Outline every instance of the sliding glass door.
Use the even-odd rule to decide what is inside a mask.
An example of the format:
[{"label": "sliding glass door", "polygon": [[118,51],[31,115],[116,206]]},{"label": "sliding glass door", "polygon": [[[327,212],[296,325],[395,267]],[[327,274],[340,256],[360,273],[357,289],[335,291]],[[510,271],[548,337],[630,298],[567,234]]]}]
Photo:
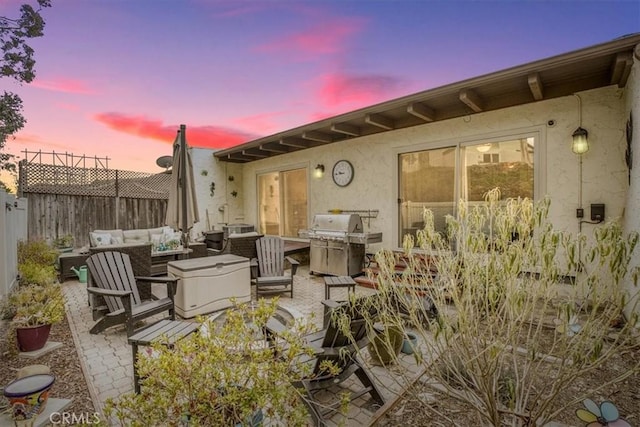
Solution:
[{"label": "sliding glass door", "polygon": [[259,231],[264,234],[286,237],[298,237],[298,230],[307,228],[308,209],[307,184],[307,168],[301,168],[291,170],[270,172],[258,175],[257,180],[259,214],[258,212]]},{"label": "sliding glass door", "polygon": [[446,147],[399,154],[399,246],[405,234],[413,234],[424,225],[422,217],[425,207],[433,212],[436,232],[444,233],[446,229],[446,215],[455,215],[455,201],[459,198],[469,201],[471,204],[482,203],[486,192],[496,187],[500,187],[502,198],[517,197],[534,198],[534,159],[536,138],[531,136],[492,141],[457,144]]}]

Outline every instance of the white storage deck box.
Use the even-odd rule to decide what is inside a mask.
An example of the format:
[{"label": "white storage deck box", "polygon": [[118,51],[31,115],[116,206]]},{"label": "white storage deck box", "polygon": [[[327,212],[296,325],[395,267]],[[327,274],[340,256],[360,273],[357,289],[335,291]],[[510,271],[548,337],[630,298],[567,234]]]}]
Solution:
[{"label": "white storage deck box", "polygon": [[168,275],[179,279],[175,299],[175,309],[177,314],[184,318],[189,318],[233,306],[229,298],[235,297],[238,302],[246,302],[251,300],[250,266],[250,260],[247,258],[229,254],[217,256],[205,257],[168,262],[167,267]]}]

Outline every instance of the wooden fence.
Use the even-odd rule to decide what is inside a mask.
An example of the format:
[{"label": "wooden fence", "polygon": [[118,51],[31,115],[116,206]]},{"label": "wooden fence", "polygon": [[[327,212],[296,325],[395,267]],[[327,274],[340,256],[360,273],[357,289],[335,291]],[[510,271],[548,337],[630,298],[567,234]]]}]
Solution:
[{"label": "wooden fence", "polygon": [[17,268],[17,246],[19,240],[26,240],[27,236],[27,201],[6,193],[4,190],[0,190],[0,300],[2,300],[17,282],[18,269]]},{"label": "wooden fence", "polygon": [[50,241],[68,235],[74,236],[74,247],[81,247],[89,244],[89,232],[98,229],[125,229],[152,228],[164,225],[171,175],[165,173],[155,174],[100,168],[87,168],[70,165],[49,164],[21,161],[19,165],[19,192],[29,201],[28,228],[29,239],[40,238]]},{"label": "wooden fence", "polygon": [[150,228],[162,226],[165,221],[167,200],[159,199],[139,199],[108,197],[78,196],[58,194],[26,193],[29,202],[28,225],[28,235],[30,239],[39,238],[50,241],[69,234],[74,237],[74,247],[81,247],[89,244],[89,232],[98,229],[106,230],[119,228],[124,229]]}]

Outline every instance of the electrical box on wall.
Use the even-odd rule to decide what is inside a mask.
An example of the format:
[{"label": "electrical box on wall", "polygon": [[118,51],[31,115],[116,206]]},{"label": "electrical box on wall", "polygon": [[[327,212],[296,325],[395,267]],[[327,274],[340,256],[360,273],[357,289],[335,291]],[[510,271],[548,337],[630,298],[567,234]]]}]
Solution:
[{"label": "electrical box on wall", "polygon": [[605,215],[605,205],[603,204],[591,204],[591,221],[595,221],[600,222],[604,221]]}]

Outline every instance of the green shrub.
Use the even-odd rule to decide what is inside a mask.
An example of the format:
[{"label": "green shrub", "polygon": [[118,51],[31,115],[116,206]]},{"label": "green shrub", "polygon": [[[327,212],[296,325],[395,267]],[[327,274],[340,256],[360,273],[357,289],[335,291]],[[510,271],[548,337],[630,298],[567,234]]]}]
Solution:
[{"label": "green shrub", "polygon": [[64,298],[60,284],[50,284],[44,285],[31,284],[20,287],[9,295],[7,308],[13,315],[13,322],[14,326],[27,327],[58,323],[62,321],[65,315]]},{"label": "green shrub", "polygon": [[20,241],[18,244],[18,264],[24,264],[28,262],[43,266],[53,266],[56,261],[58,255],[57,251],[50,247],[45,240],[37,239],[39,240]]},{"label": "green shrub", "polygon": [[[304,326],[295,327],[267,346],[264,337],[257,340],[276,308],[277,298],[270,301],[260,300],[258,307],[251,311],[245,303],[236,310],[229,310],[223,326],[207,321],[202,326],[207,329],[181,339],[170,348],[159,343],[145,349],[138,362],[138,371],[141,378],[141,394],[129,393],[107,401],[105,415],[119,420],[122,425],[133,426],[168,425],[213,426],[254,425],[250,422],[257,409],[262,411],[265,417],[278,420],[282,425],[295,426],[306,425],[306,411],[291,381],[310,372],[300,355],[312,353],[305,347],[301,338],[307,331]],[[247,323],[249,317],[253,322]]]},{"label": "green shrub", "polygon": [[[416,328],[422,339],[426,373],[451,394],[459,396],[477,412],[479,424],[522,426],[544,425],[570,406],[581,401],[604,387],[619,383],[640,370],[639,364],[615,378],[603,378],[596,388],[585,387],[583,395],[561,401],[569,386],[609,363],[620,352],[637,351],[638,339],[634,331],[638,324],[637,315],[624,318],[624,309],[637,291],[625,292],[622,284],[625,277],[638,279],[640,270],[630,264],[639,239],[637,231],[625,236],[617,222],[599,225],[589,237],[555,230],[547,220],[549,200],[536,202],[526,199],[501,199],[498,189],[488,192],[484,203],[472,204],[459,202],[457,218],[447,217],[447,238],[435,231],[432,212],[426,211],[424,216],[425,228],[416,234],[421,253],[415,253],[413,236],[405,237],[403,257],[408,268],[399,278],[394,269],[399,257],[382,252],[375,255],[380,272],[376,281],[383,292],[396,292],[409,299],[406,289],[416,285],[427,290],[441,313],[430,325]],[[635,313],[637,306],[628,306],[629,312]],[[429,259],[429,266],[419,261]]]},{"label": "green shrub", "polygon": [[43,265],[33,261],[29,260],[18,265],[18,269],[20,273],[19,283],[22,285],[34,284],[41,285],[46,285],[54,283],[56,281],[57,275],[56,268],[52,265]]}]

